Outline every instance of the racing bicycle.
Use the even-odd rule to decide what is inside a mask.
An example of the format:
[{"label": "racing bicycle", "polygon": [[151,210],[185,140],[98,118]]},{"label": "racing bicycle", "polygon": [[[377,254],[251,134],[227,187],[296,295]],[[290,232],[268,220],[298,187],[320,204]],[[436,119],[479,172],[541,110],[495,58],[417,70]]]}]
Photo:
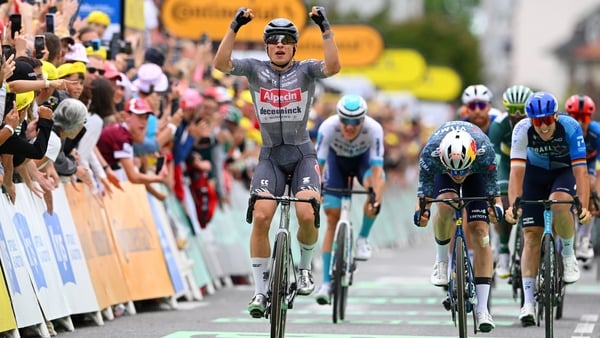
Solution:
[{"label": "racing bicycle", "polygon": [[319,229],[320,221],[320,202],[315,198],[305,199],[297,198],[293,196],[290,188],[291,176],[287,176],[284,196],[275,196],[251,194],[246,215],[246,221],[252,224],[254,205],[257,200],[272,200],[278,202],[280,210],[280,217],[279,226],[276,233],[272,255],[268,285],[266,311],[264,312],[265,318],[270,319],[271,333],[270,337],[275,338],[281,338],[285,336],[286,317],[288,309],[292,309],[298,286],[297,281],[297,276],[292,255],[291,242],[291,237],[289,229],[290,219],[290,207],[292,203],[310,203],[313,209],[315,220],[315,227]]},{"label": "racing bicycle", "polygon": [[451,312],[453,321],[456,327],[458,321],[459,337],[462,338],[467,337],[467,313],[471,312],[473,316],[473,321],[474,333],[477,334],[477,321],[474,306],[477,300],[475,286],[474,271],[469,254],[463,229],[463,211],[467,205],[473,202],[482,201],[488,202],[492,209],[495,204],[495,196],[492,195],[487,197],[461,197],[437,199],[427,199],[423,197],[419,198],[420,215],[425,211],[428,203],[444,203],[451,207],[455,210],[455,231],[453,239],[450,271],[446,298],[442,303],[445,309]]},{"label": "racing bicycle", "polygon": [[353,185],[354,177],[349,177],[348,188],[340,189],[323,187],[323,191],[333,192],[341,194],[341,209],[340,217],[336,225],[332,249],[330,271],[333,301],[332,322],[336,323],[345,319],[348,291],[348,287],[352,285],[354,272],[356,267],[356,260],[354,259],[353,236],[354,238],[352,223],[350,219],[351,203],[351,198],[353,194],[368,194],[369,203],[373,204],[375,201],[375,194],[372,186],[367,190],[353,190]]},{"label": "racing bicycle", "polygon": [[[562,257],[559,252],[559,241],[555,240],[552,227],[553,215],[551,208],[553,204],[571,204],[575,207],[578,216],[581,212],[582,208],[579,198],[575,195],[573,200],[522,200],[521,197],[517,197],[513,206],[513,213],[515,216],[521,205],[528,204],[536,204],[544,206],[544,229],[541,240],[540,261],[536,283],[537,325],[539,326],[543,318],[545,325],[545,338],[553,338],[553,318],[560,319],[562,316],[566,284],[563,279],[563,264]],[[556,313],[553,312],[556,306]]]}]

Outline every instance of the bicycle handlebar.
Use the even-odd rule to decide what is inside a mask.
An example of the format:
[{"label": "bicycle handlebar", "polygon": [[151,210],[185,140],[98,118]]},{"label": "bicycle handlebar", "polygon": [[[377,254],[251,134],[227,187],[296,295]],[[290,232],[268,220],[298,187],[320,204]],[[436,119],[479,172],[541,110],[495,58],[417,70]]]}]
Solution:
[{"label": "bicycle handlebar", "polygon": [[424,197],[419,197],[419,215],[422,215],[426,209],[426,205],[430,203],[444,203],[450,206],[456,211],[460,211],[472,202],[479,201],[486,201],[493,211],[497,219],[498,216],[494,207],[496,199],[496,195],[490,195],[486,197],[459,197],[439,199],[427,199]]},{"label": "bicycle handlebar", "polygon": [[252,223],[254,206],[257,200],[271,200],[279,202],[294,202],[307,203],[311,204],[314,213],[315,221],[315,228],[320,228],[320,203],[317,199],[313,197],[308,199],[299,198],[287,196],[277,196],[261,195],[251,194],[249,199],[247,212],[246,215],[246,219],[247,223]]},{"label": "bicycle handlebar", "polygon": [[349,196],[353,194],[367,194],[368,196],[368,200],[370,204],[374,204],[376,199],[376,195],[373,188],[374,187],[370,187],[366,190],[354,190],[346,188],[333,188],[323,187],[322,190],[323,192],[328,191],[326,192],[331,192],[340,193],[345,196]]},{"label": "bicycle handlebar", "polygon": [[513,215],[517,215],[518,210],[522,204],[539,204],[543,205],[545,210],[549,210],[553,204],[572,204],[576,208],[578,217],[582,213],[582,206],[578,196],[573,196],[573,200],[567,201],[569,200],[551,200],[547,199],[539,200],[522,200],[521,196],[517,196],[515,200],[513,207]]}]

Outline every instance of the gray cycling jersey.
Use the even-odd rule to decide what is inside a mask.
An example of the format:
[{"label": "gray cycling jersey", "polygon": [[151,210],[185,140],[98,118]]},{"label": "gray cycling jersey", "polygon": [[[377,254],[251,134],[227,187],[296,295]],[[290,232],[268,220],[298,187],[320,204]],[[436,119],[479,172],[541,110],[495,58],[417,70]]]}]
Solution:
[{"label": "gray cycling jersey", "polygon": [[291,67],[281,72],[274,70],[269,61],[248,58],[246,59],[232,59],[233,66],[229,74],[246,76],[248,78],[249,86],[260,128],[263,144],[266,148],[283,144],[294,145],[299,145],[310,141],[307,126],[309,114],[315,92],[315,79],[328,77],[323,73],[323,61],[313,60],[295,61]]}]

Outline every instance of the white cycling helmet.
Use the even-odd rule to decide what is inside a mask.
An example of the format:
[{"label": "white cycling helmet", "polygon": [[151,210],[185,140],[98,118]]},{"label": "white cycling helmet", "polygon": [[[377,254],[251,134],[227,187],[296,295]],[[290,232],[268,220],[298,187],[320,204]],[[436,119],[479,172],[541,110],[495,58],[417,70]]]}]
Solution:
[{"label": "white cycling helmet", "polygon": [[462,101],[464,105],[474,100],[487,102],[491,102],[493,95],[489,88],[484,85],[480,84],[471,85],[466,88],[463,92],[462,97]]},{"label": "white cycling helmet", "polygon": [[439,152],[440,160],[447,169],[453,171],[462,171],[468,169],[475,160],[477,150],[475,141],[470,134],[464,131],[456,130],[457,131],[452,131],[446,134],[440,143],[439,148]]},{"label": "white cycling helmet", "polygon": [[360,119],[364,117],[367,112],[367,103],[361,96],[353,94],[344,95],[338,102],[336,109],[338,114],[340,118],[349,119]]}]

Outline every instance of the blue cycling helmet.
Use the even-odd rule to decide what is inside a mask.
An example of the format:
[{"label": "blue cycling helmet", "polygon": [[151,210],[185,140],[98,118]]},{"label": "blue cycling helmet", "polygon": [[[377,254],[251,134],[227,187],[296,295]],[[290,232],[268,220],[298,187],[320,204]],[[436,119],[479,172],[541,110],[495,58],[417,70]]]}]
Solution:
[{"label": "blue cycling helmet", "polygon": [[525,104],[525,109],[526,113],[529,118],[541,118],[551,116],[557,113],[558,109],[558,105],[557,100],[554,95],[547,92],[536,92],[528,98]]}]

